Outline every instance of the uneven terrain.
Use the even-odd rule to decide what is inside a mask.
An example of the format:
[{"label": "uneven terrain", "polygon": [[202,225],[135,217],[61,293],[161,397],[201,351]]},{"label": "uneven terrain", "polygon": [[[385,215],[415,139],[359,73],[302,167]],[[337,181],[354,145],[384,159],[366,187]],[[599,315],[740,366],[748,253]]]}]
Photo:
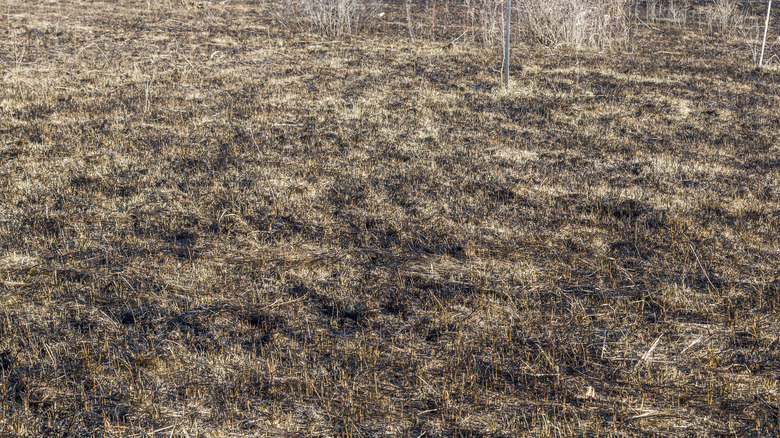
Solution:
[{"label": "uneven terrain", "polygon": [[665,24],[639,25],[630,46],[608,50],[549,48],[518,35],[510,88],[500,87],[500,49],[453,36],[410,39],[401,5],[389,2],[382,22],[354,36],[331,40],[282,24],[265,2],[5,1],[0,24],[0,436],[575,436],[778,436],[780,428],[780,69],[757,69],[741,36]]}]

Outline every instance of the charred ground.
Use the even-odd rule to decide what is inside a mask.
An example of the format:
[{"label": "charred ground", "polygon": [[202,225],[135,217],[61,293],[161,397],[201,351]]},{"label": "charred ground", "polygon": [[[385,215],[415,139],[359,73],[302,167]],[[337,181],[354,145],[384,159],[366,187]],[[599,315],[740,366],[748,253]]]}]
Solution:
[{"label": "charred ground", "polygon": [[734,35],[703,35],[697,27],[640,26],[630,48],[608,52],[549,50],[527,40],[517,45],[512,87],[500,88],[499,51],[448,39],[412,41],[404,35],[403,14],[390,3],[386,21],[369,33],[334,42],[284,28],[265,7],[249,2],[175,4],[64,2],[35,5],[12,0],[4,14],[0,51],[0,431],[10,436],[167,434],[172,436],[275,435],[628,435],[653,433],[691,436],[780,434],[780,321],[780,170],[778,69],[754,69],[743,41]]}]

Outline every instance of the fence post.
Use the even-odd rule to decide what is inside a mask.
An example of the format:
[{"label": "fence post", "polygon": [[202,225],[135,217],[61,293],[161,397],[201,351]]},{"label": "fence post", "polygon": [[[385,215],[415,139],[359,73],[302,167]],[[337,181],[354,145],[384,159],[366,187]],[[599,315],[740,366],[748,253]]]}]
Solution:
[{"label": "fence post", "polygon": [[510,63],[509,59],[510,55],[510,27],[511,5],[511,0],[506,0],[506,7],[505,30],[504,59],[504,72],[505,70],[504,83],[505,87],[509,87],[509,67]]},{"label": "fence post", "polygon": [[769,0],[768,5],[767,14],[765,22],[765,30],[764,32],[761,53],[759,63],[759,67],[761,67],[763,63],[763,60],[764,54],[768,28],[770,16],[772,1],[773,0]]}]

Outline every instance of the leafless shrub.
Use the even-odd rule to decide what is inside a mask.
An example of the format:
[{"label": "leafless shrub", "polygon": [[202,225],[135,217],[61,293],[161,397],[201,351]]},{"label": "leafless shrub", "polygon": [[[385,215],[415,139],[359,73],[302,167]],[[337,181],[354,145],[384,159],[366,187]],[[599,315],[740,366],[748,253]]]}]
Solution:
[{"label": "leafless shrub", "polygon": [[280,19],[286,24],[291,22],[303,29],[310,30],[320,34],[332,37],[339,37],[352,34],[359,30],[367,27],[371,24],[372,20],[377,18],[382,3],[376,1],[354,0],[289,0],[281,3],[281,8],[278,12]]},{"label": "leafless shrub", "polygon": [[646,21],[650,22],[656,22],[661,14],[661,6],[658,0],[647,0],[645,6]]},{"label": "leafless shrub", "polygon": [[710,31],[715,30],[721,32],[725,32],[734,21],[734,17],[738,7],[738,2],[735,0],[716,0],[711,6],[706,9],[704,14]]},{"label": "leafless shrub", "polygon": [[415,37],[415,28],[416,26],[413,17],[411,9],[411,0],[406,0],[405,6],[407,26],[411,40],[414,42],[416,38]]},{"label": "leafless shrub", "polygon": [[564,45],[582,46],[586,45],[602,47],[627,42],[629,35],[629,25],[626,16],[629,0],[520,0],[518,6],[518,18],[521,28],[537,38],[544,43],[551,46]]},{"label": "leafless shrub", "polygon": [[[747,2],[735,5],[734,9],[729,19],[728,30],[734,31],[741,37],[748,49],[752,58],[752,63],[759,66],[764,32],[765,9],[762,10],[765,5],[758,9],[753,8],[752,2]],[[771,53],[772,48],[774,45],[771,40],[767,42],[767,53]],[[765,64],[767,60],[778,59],[776,54],[772,56],[764,58]],[[774,41],[776,42],[780,41],[780,38]]]},{"label": "leafless shrub", "polygon": [[414,40],[419,37],[427,38],[432,40],[444,36],[457,40],[466,40],[483,43],[489,47],[501,40],[504,4],[501,0],[425,0],[421,1],[405,0],[406,21],[410,36]]},{"label": "leafless shrub", "polygon": [[761,48],[762,36],[761,21],[757,18],[744,15],[739,18],[737,29],[751,53],[753,63],[758,65]]},{"label": "leafless shrub", "polygon": [[670,0],[668,7],[668,17],[671,23],[681,26],[685,26],[687,22],[690,11],[690,0]]},{"label": "leafless shrub", "polygon": [[488,45],[492,45],[499,40],[502,32],[503,15],[503,2],[492,0],[466,0],[463,9],[463,18],[468,30],[470,31],[473,39],[478,39]]},{"label": "leafless shrub", "polygon": [[[513,0],[512,31],[529,35],[550,46],[594,46],[601,47],[626,43],[630,36],[628,14],[633,0]],[[407,25],[412,38],[426,34],[431,38],[446,34],[492,46],[502,41],[505,5],[503,0],[428,0],[422,3],[419,21],[415,21],[413,10],[414,1],[406,0]],[[458,29],[456,34],[452,31]]]}]

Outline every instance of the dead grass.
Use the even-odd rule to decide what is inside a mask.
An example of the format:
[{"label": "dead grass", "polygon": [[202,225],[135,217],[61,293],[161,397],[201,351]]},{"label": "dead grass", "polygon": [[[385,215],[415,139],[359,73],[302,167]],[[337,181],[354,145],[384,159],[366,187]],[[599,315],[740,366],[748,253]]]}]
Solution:
[{"label": "dead grass", "polygon": [[777,71],[753,69],[739,40],[704,38],[694,29],[640,30],[632,55],[538,50],[532,41],[518,48],[512,88],[499,88],[499,55],[477,46],[406,40],[405,5],[386,4],[387,17],[374,34],[336,42],[293,33],[274,23],[258,2],[123,2],[109,6],[79,0],[36,4],[12,0],[3,8],[0,48],[0,432],[8,436],[366,436],[779,435],[780,185]]}]

